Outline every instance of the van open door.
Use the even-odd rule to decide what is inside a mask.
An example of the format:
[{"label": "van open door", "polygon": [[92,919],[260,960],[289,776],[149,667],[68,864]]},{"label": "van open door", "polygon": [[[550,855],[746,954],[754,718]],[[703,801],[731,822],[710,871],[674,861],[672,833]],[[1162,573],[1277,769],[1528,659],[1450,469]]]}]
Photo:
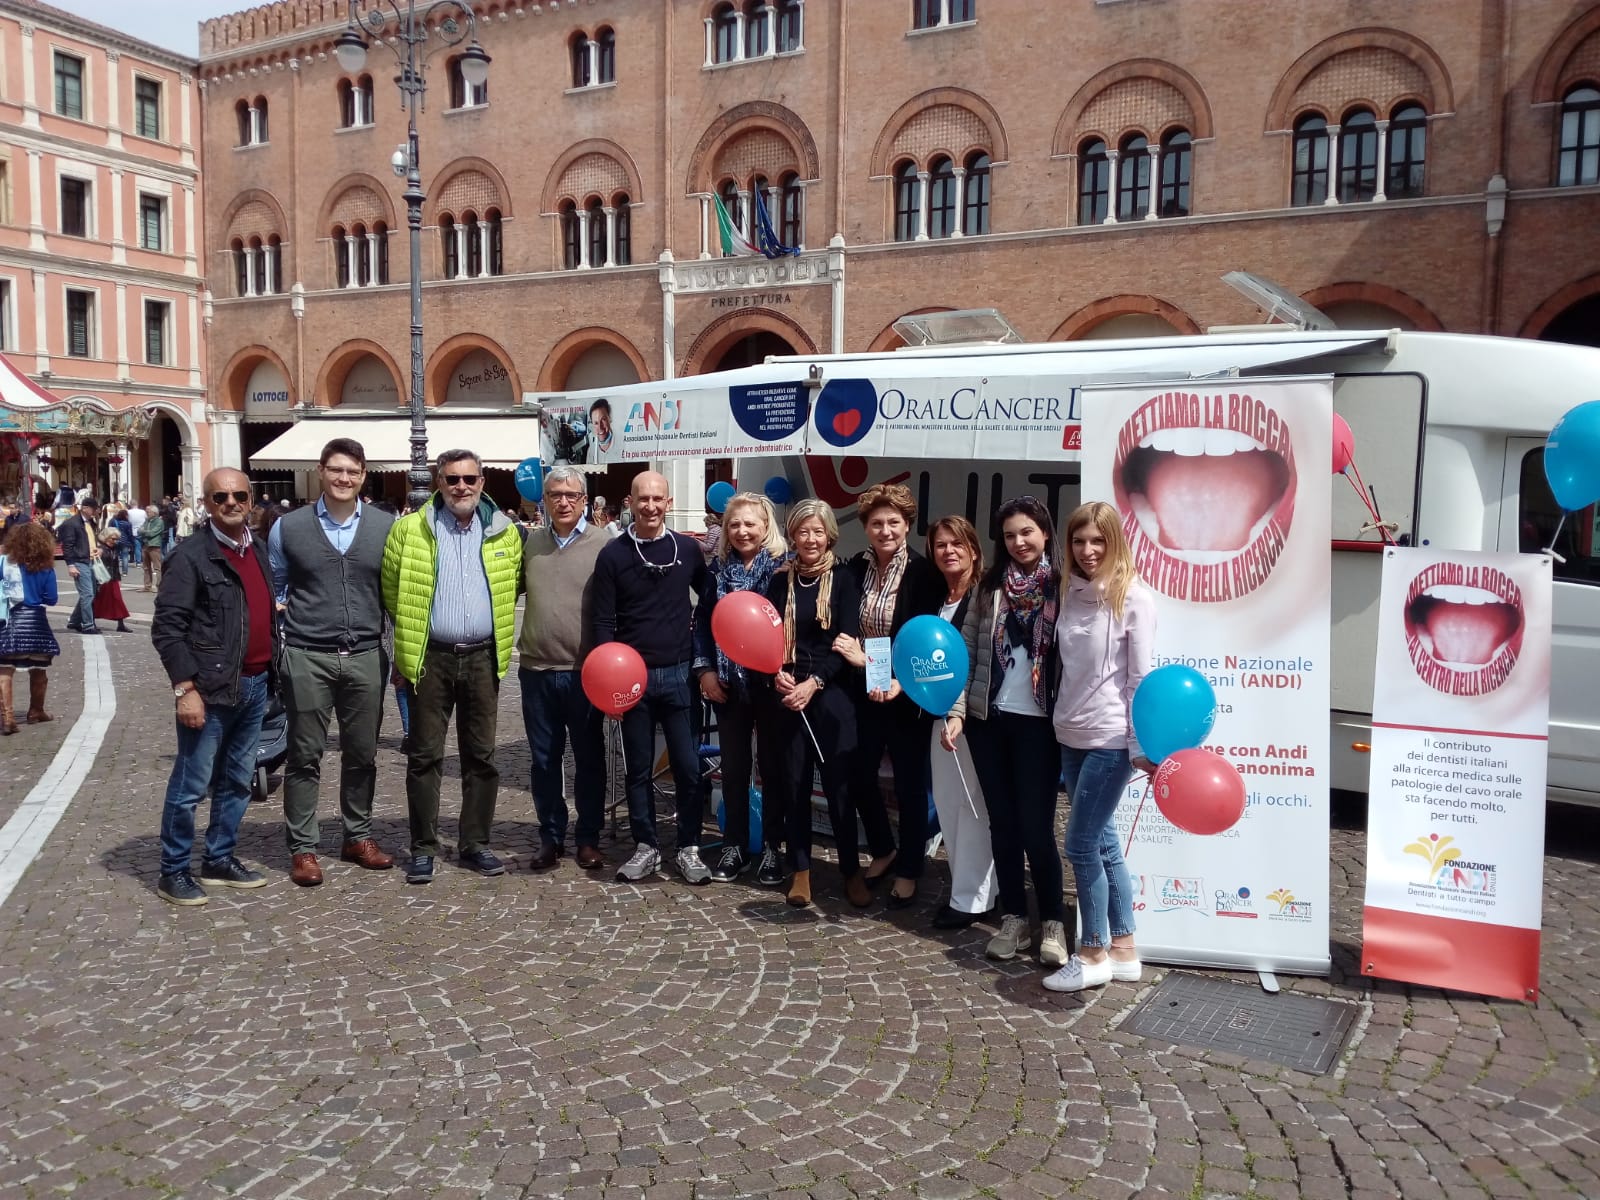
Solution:
[{"label": "van open door", "polygon": [[1548,783],[1551,796],[1593,804],[1600,801],[1600,575],[1600,541],[1595,504],[1566,516],[1565,522],[1546,482],[1543,464],[1544,438],[1508,437],[1506,443],[1498,549],[1502,552],[1536,552],[1549,548],[1565,559],[1554,563],[1552,662]]}]

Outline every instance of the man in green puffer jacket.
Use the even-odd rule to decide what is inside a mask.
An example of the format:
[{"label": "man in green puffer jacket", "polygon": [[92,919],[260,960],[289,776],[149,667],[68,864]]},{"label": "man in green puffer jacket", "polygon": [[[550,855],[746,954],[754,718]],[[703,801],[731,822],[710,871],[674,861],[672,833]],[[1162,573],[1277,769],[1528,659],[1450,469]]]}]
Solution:
[{"label": "man in green puffer jacket", "polygon": [[452,450],[438,456],[435,492],[423,508],[396,521],[386,541],[382,567],[382,603],[394,622],[395,666],[412,687],[407,786],[411,847],[407,883],[431,883],[438,851],[437,826],[445,742],[452,709],[456,712],[463,795],[458,844],[459,865],[487,876],[504,874],[505,866],[488,846],[500,779],[495,760],[499,684],[510,666],[514,637],[514,606],[522,587],[522,540],[516,525],[483,494],[482,460],[470,450]]}]

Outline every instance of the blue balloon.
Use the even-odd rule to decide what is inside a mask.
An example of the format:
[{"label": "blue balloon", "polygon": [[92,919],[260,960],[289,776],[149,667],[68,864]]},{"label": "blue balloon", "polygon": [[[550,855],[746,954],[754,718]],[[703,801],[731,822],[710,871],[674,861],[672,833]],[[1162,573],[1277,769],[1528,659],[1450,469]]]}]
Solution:
[{"label": "blue balloon", "polygon": [[792,500],[792,488],[787,478],[780,476],[773,476],[766,481],[763,490],[768,499],[775,505],[786,505]]},{"label": "blue balloon", "polygon": [[1548,436],[1544,456],[1546,478],[1556,501],[1566,511],[1579,510],[1600,499],[1600,399],[1579,404],[1564,415]]},{"label": "blue balloon", "polygon": [[894,639],[891,651],[891,660],[894,676],[907,696],[920,707],[934,716],[945,717],[967,686],[969,660],[966,646],[958,630],[947,621],[934,614],[923,614],[906,622]]},{"label": "blue balloon", "polygon": [[543,488],[543,473],[541,461],[536,455],[525,459],[515,468],[515,485],[520,496],[526,501],[537,502],[541,500]]},{"label": "blue balloon", "polygon": [[1216,715],[1216,697],[1211,685],[1201,673],[1187,666],[1167,665],[1151,671],[1140,683],[1132,702],[1132,724],[1145,758],[1158,764],[1175,751],[1199,747],[1212,730]]},{"label": "blue balloon", "polygon": [[718,481],[710,486],[706,494],[706,505],[709,510],[716,513],[724,512],[729,501],[737,493],[733,485],[725,481]]}]

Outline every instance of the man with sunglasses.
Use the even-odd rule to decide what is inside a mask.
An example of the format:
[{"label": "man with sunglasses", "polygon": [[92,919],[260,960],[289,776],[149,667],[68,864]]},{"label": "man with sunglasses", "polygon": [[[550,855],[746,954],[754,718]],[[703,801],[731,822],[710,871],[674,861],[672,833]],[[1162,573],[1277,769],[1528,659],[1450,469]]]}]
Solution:
[{"label": "man with sunglasses", "polygon": [[395,861],[373,840],[371,822],[376,780],[376,747],[387,679],[383,660],[382,559],[394,517],[359,499],[366,472],[363,446],[351,438],[334,438],[321,449],[318,471],[322,494],[314,505],[292,511],[273,524],[267,539],[274,589],[283,616],[283,698],[289,726],[283,793],[286,841],[291,858],[290,880],[302,887],[320,886],[324,876],[318,860],[318,796],[330,718],[337,712],[340,742],[340,806],[343,828],[341,860],[369,870],[390,869]]},{"label": "man with sunglasses", "polygon": [[550,468],[542,491],[551,521],[530,531],[524,546],[525,613],[518,643],[522,712],[532,760],[531,783],[542,843],[529,866],[536,871],[554,867],[564,853],[569,811],[563,791],[563,751],[570,741],[574,758],[576,803],[575,862],[590,871],[605,865],[598,844],[604,817],[605,774],[602,717],[583,691],[578,669],[592,644],[592,580],[597,556],[609,540],[605,531],[586,517],[586,483],[583,471],[566,465]]},{"label": "man with sunglasses", "polygon": [[488,847],[500,780],[495,758],[499,684],[509,667],[513,647],[515,602],[522,589],[522,539],[514,522],[483,494],[482,460],[471,450],[451,450],[439,455],[436,471],[437,489],[421,509],[397,520],[389,534],[382,562],[382,603],[394,621],[395,666],[412,687],[407,785],[411,846],[407,883],[431,883],[439,849],[437,828],[446,734],[455,711],[463,795],[458,841],[459,865],[489,877],[504,874],[505,865]]},{"label": "man with sunglasses", "polygon": [[[219,468],[205,478],[202,495],[210,520],[198,533],[179,544],[165,561],[152,624],[152,642],[172,683],[177,723],[177,753],[165,795],[161,829],[160,897],[176,905],[197,906],[208,902],[203,885],[250,889],[265,885],[267,879],[235,857],[238,829],[249,804],[257,741],[270,689],[277,638],[266,546],[252,537],[246,521],[252,503],[249,479],[237,469]],[[211,810],[198,885],[191,871],[196,809],[209,790]]]},{"label": "man with sunglasses", "polygon": [[618,880],[637,883],[655,872],[661,863],[651,789],[655,726],[662,728],[674,781],[677,809],[677,869],[688,884],[707,884],[712,877],[699,852],[703,804],[697,748],[691,720],[692,706],[699,703],[696,683],[690,678],[693,655],[691,595],[701,594],[709,568],[696,540],[667,529],[664,522],[672,501],[666,477],[648,470],[634,478],[631,490],[635,520],[627,533],[609,542],[597,556],[593,592],[595,644],[621,640],[639,652],[648,670],[645,697],[621,718],[631,831],[637,851],[618,872]]}]

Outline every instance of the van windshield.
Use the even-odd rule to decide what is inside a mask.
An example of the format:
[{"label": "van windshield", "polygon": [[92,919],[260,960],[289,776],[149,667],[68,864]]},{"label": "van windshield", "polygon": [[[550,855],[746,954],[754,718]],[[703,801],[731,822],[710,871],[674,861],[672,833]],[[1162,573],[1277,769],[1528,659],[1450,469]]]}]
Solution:
[{"label": "van windshield", "polygon": [[1544,449],[1540,447],[1529,452],[1522,459],[1520,472],[1519,549],[1523,552],[1538,552],[1550,548],[1567,560],[1554,563],[1554,579],[1600,584],[1600,559],[1597,555],[1597,524],[1600,514],[1595,504],[1567,514],[1565,522],[1561,522],[1561,511],[1552,494],[1545,475],[1543,461]]}]

